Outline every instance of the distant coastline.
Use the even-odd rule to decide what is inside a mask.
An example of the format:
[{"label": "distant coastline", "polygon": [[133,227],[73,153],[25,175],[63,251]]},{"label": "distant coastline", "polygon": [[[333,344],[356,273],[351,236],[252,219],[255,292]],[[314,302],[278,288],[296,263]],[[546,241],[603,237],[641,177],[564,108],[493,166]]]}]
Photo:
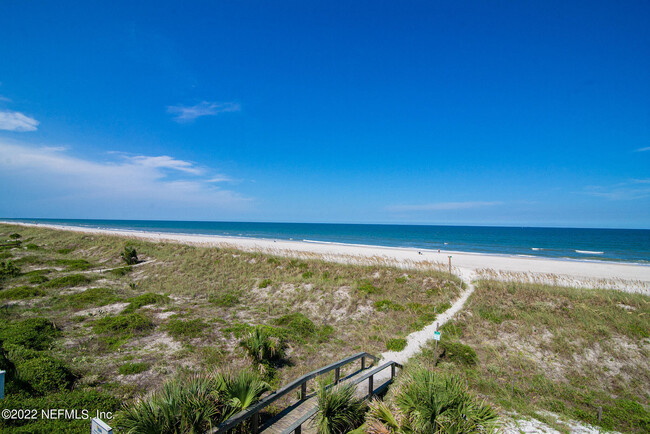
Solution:
[{"label": "distant coastline", "polygon": [[650,264],[650,230],[636,229],[603,229],[512,227],[450,226],[288,223],[204,222],[174,221],[120,220],[20,219],[1,219],[8,223],[37,223],[43,225],[63,226],[133,232],[137,231],[169,234],[294,241],[324,244],[397,248],[513,256],[578,261],[599,261],[638,264]]},{"label": "distant coastline", "polygon": [[208,247],[219,247],[298,257],[319,258],[330,261],[349,263],[369,263],[411,268],[429,268],[448,269],[449,256],[452,256],[453,272],[463,274],[469,272],[477,274],[479,278],[535,282],[567,286],[612,289],[650,294],[650,265],[609,261],[565,259],[516,255],[482,253],[381,246],[290,240],[161,232],[56,225],[47,223],[30,223],[2,220],[1,223],[72,231],[86,233],[122,236],[156,242],[173,242]]}]

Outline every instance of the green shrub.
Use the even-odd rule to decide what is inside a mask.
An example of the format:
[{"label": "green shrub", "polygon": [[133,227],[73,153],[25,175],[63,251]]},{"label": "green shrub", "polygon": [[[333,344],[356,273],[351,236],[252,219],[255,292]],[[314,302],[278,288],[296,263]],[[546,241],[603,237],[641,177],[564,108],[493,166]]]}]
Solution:
[{"label": "green shrub", "polygon": [[61,391],[70,388],[75,379],[74,375],[70,371],[62,362],[49,356],[43,355],[27,360],[17,365],[17,373],[20,379],[28,383],[36,393],[44,395],[50,392]]},{"label": "green shrub", "polygon": [[375,293],[379,292],[379,289],[374,286],[370,281],[366,280],[359,282],[356,288],[360,291],[369,294]]},{"label": "green shrub", "polygon": [[501,324],[504,320],[508,320],[515,319],[513,315],[507,312],[503,311],[503,309],[496,307],[486,307],[482,308],[479,308],[478,311],[480,317],[496,324]]},{"label": "green shrub", "polygon": [[440,358],[453,362],[468,365],[476,365],[478,361],[477,353],[469,346],[458,342],[454,342],[446,340],[442,340],[440,343]]},{"label": "green shrub", "polygon": [[13,261],[9,260],[10,261],[0,261],[0,281],[20,275],[20,268],[15,265]]},{"label": "green shrub", "polygon": [[35,350],[44,350],[48,349],[53,340],[61,334],[51,321],[44,318],[31,318],[0,327],[0,340],[4,342],[4,345],[8,344],[12,344]]},{"label": "green shrub", "polygon": [[387,299],[383,299],[383,300],[376,301],[373,305],[377,311],[386,311],[390,310],[397,311],[403,311],[404,307],[398,303],[396,303],[392,301]]},{"label": "green shrub", "polygon": [[73,249],[75,248],[61,248],[63,249],[58,249],[56,252],[60,254],[68,254],[75,250]]},{"label": "green shrub", "polygon": [[409,279],[405,276],[399,276],[401,277],[397,277],[395,280],[396,283],[401,284],[406,283],[408,280]]},{"label": "green shrub", "polygon": [[37,297],[45,296],[47,294],[46,291],[36,287],[24,286],[20,286],[0,291],[0,299],[7,299],[11,300],[26,299]]},{"label": "green shrub", "polygon": [[33,243],[28,243],[30,244],[26,244],[25,246],[27,249],[28,250],[40,250],[41,248],[37,245]]},{"label": "green shrub", "polygon": [[58,266],[62,266],[66,267],[66,271],[82,271],[87,270],[93,266],[87,260],[80,259],[54,259],[54,264]]},{"label": "green shrub", "polygon": [[131,314],[104,317],[95,321],[93,325],[93,330],[97,333],[107,333],[115,335],[127,335],[146,332],[154,327],[153,322],[147,317],[138,313],[129,313]]},{"label": "green shrub", "polygon": [[105,273],[108,273],[118,277],[122,277],[133,271],[133,268],[130,266],[123,266],[125,267],[121,267],[112,269],[105,271]]},{"label": "green shrub", "polygon": [[393,338],[386,341],[386,347],[388,351],[402,351],[407,345],[407,340],[403,338]]},{"label": "green shrub", "polygon": [[73,275],[64,276],[50,280],[41,286],[48,288],[64,288],[78,286],[90,283],[92,279],[85,275],[81,274],[71,274]]},{"label": "green shrub", "polygon": [[264,279],[258,284],[259,288],[265,288],[271,285],[272,281],[269,279]]},{"label": "green shrub", "polygon": [[129,305],[125,308],[124,313],[132,312],[144,306],[154,304],[158,304],[169,303],[170,300],[168,296],[152,293],[145,293],[135,297],[129,298],[125,301],[129,302]]},{"label": "green shrub", "polygon": [[208,299],[209,302],[214,304],[218,306],[227,307],[231,307],[237,305],[240,301],[238,295],[234,293],[225,293],[227,294],[214,295],[210,295]]},{"label": "green shrub", "polygon": [[16,240],[21,238],[22,236],[20,234],[16,233],[12,233],[9,237],[10,238]]},{"label": "green shrub", "polygon": [[73,308],[83,308],[89,306],[103,306],[109,304],[118,302],[123,299],[116,295],[113,289],[101,287],[97,287],[95,288],[89,288],[82,292],[71,294],[66,297],[66,304]]},{"label": "green shrub", "polygon": [[128,265],[133,265],[138,263],[139,261],[137,254],[137,252],[135,248],[130,246],[125,246],[123,251],[120,255],[121,259]]},{"label": "green shrub", "polygon": [[302,278],[304,279],[308,279],[312,277],[313,277],[314,273],[310,271],[309,271],[302,273]]},{"label": "green shrub", "polygon": [[148,370],[150,365],[147,363],[141,362],[139,363],[126,363],[122,365],[118,368],[118,372],[122,375],[131,375],[140,373]]},{"label": "green shrub", "polygon": [[311,320],[301,313],[297,312],[285,315],[275,320],[274,324],[285,327],[291,330],[293,333],[303,337],[313,336],[316,332],[317,328]]},{"label": "green shrub", "polygon": [[186,338],[194,338],[199,337],[207,326],[203,320],[199,318],[197,319],[190,320],[170,319],[169,322],[164,327],[169,334],[177,339]]},{"label": "green shrub", "polygon": [[81,418],[77,419],[49,419],[40,417],[42,410],[48,411],[53,408],[86,410],[93,416],[99,411],[106,412],[116,412],[122,404],[120,400],[108,394],[95,390],[76,390],[51,393],[41,397],[28,395],[23,393],[7,394],[4,399],[0,401],[0,409],[35,409],[39,417],[35,419],[0,419],[0,431],[15,433],[79,433],[88,432],[89,420]]},{"label": "green shrub", "polygon": [[41,284],[46,282],[49,281],[49,278],[41,274],[42,275],[37,275],[31,276],[28,280],[29,283],[34,284]]}]

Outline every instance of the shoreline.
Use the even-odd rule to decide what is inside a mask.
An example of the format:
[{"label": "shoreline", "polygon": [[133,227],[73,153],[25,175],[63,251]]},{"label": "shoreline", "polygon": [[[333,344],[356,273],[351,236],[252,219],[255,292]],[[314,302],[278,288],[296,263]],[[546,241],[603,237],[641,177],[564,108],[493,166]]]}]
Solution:
[{"label": "shoreline", "polygon": [[627,292],[639,292],[650,296],[650,265],[633,263],[563,258],[559,259],[542,257],[499,254],[420,249],[416,248],[360,245],[309,240],[305,241],[225,236],[92,228],[77,226],[0,221],[4,224],[28,227],[39,227],[83,233],[115,235],[157,242],[174,242],[209,247],[229,247],[241,250],[266,253],[284,256],[296,256],[348,263],[366,263],[390,265],[405,268],[430,268],[448,270],[448,257],[452,255],[452,268],[459,273],[474,272],[479,277],[535,282],[577,287],[581,286],[623,290]]}]

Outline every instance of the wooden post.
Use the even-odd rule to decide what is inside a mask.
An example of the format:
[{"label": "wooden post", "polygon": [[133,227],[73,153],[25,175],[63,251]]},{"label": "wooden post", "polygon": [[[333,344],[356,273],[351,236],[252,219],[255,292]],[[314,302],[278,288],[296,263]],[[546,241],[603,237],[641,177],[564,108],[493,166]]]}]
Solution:
[{"label": "wooden post", "polygon": [[372,375],[367,379],[369,380],[368,387],[369,390],[368,391],[369,398],[372,398],[374,392],[373,375]]},{"label": "wooden post", "polygon": [[337,367],[335,370],[335,377],[334,384],[338,384],[340,380],[340,367]]},{"label": "wooden post", "polygon": [[391,366],[391,380],[393,380],[396,374],[396,366],[397,365],[393,364]]},{"label": "wooden post", "polygon": [[251,418],[251,431],[253,434],[257,434],[259,429],[259,413],[255,413]]},{"label": "wooden post", "polygon": [[301,401],[305,400],[306,399],[307,389],[307,383],[305,380],[305,382],[301,384]]},{"label": "wooden post", "polygon": [[299,425],[294,431],[295,434],[301,434],[301,425]]},{"label": "wooden post", "polygon": [[449,260],[449,272],[451,275],[452,271],[452,266],[451,262],[452,256],[448,256]]},{"label": "wooden post", "polygon": [[601,422],[602,418],[602,407],[598,407],[598,421]]},{"label": "wooden post", "polygon": [[365,363],[366,359],[365,356],[362,356],[361,359],[361,370],[364,370],[365,368]]}]

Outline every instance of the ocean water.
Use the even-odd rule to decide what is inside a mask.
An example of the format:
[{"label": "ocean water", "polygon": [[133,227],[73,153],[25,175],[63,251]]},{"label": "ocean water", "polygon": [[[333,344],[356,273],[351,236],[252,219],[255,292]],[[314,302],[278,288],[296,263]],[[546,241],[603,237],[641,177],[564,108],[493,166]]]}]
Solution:
[{"label": "ocean water", "polygon": [[370,245],[510,255],[587,260],[599,260],[640,263],[650,265],[650,230],[511,227],[397,225],[284,223],[210,222],[175,221],[109,220],[12,219],[16,221],[31,222],[108,229],[133,230],[157,232],[245,237],[304,241]]}]

